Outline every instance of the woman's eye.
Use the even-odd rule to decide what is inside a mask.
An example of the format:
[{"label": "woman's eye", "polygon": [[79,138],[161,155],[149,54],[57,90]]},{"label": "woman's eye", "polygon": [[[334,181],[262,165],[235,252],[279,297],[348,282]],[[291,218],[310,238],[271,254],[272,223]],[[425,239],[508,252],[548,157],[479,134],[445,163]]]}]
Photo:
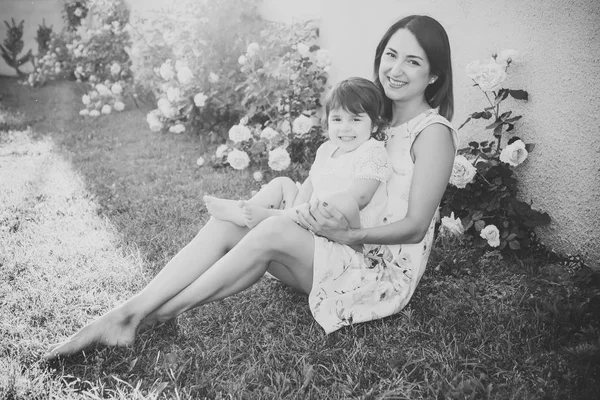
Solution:
[{"label": "woman's eye", "polygon": [[418,66],[420,66],[420,65],[417,61],[413,60],[412,60],[407,61],[411,64]]},{"label": "woman's eye", "polygon": [[384,54],[388,57],[394,58],[396,57],[395,53],[391,52],[389,52],[389,51]]}]

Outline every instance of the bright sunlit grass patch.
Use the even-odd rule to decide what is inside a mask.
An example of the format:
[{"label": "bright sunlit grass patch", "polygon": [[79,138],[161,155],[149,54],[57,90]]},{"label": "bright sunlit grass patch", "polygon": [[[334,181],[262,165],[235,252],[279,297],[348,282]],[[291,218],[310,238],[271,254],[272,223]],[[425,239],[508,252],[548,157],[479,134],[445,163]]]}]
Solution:
[{"label": "bright sunlit grass patch", "polygon": [[0,244],[1,249],[0,290],[1,349],[0,358],[2,382],[0,390],[24,398],[47,384],[40,373],[39,356],[43,346],[72,334],[75,329],[132,294],[143,282],[141,258],[136,248],[120,248],[120,235],[109,221],[97,213],[97,206],[92,202],[81,178],[63,158],[54,152],[51,139],[32,141],[28,131],[11,131],[2,133],[0,149]]}]

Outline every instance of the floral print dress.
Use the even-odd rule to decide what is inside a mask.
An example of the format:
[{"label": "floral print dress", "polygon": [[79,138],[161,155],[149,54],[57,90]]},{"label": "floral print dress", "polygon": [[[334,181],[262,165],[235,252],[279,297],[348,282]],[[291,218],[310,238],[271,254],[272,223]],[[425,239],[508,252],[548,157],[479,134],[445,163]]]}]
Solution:
[{"label": "floral print dress", "polygon": [[[333,242],[319,236],[315,236],[313,284],[309,299],[309,306],[316,321],[322,326],[326,333],[330,333],[344,326],[381,318],[397,313],[404,308],[409,301],[425,269],[433,241],[435,222],[434,217],[423,240],[416,244],[367,246],[363,253],[357,252],[348,246]],[[407,212],[409,193],[414,167],[410,152],[413,142],[421,131],[431,124],[440,124],[450,127],[456,149],[458,140],[457,133],[446,119],[438,114],[436,110],[430,109],[399,126],[387,130],[388,139],[386,146],[391,173],[387,185],[387,206],[380,216],[380,223],[374,225],[384,225],[404,218]]]}]

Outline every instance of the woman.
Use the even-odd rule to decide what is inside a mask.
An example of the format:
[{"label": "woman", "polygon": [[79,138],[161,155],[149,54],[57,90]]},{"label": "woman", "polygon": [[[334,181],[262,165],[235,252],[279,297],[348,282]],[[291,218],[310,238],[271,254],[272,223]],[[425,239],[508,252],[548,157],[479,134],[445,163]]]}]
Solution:
[{"label": "woman", "polygon": [[[310,308],[316,320],[328,333],[347,325],[395,314],[407,304],[424,270],[433,240],[434,216],[451,174],[458,136],[449,124],[453,111],[452,77],[449,42],[445,30],[436,20],[426,16],[409,16],[393,24],[383,36],[376,50],[374,65],[375,82],[386,97],[386,116],[390,122],[386,147],[393,172],[388,182],[388,208],[378,227],[364,229],[351,229],[339,211],[326,203],[312,202],[299,211],[300,226],[286,217],[270,217],[251,230],[212,218],[190,243],[177,254],[142,291],[81,329],[64,342],[50,347],[45,358],[71,355],[93,344],[125,346],[133,343],[139,324],[152,324],[172,318],[189,309],[236,294],[258,281],[267,271],[285,283],[308,294]],[[353,251],[350,245],[378,245],[366,255]]]}]

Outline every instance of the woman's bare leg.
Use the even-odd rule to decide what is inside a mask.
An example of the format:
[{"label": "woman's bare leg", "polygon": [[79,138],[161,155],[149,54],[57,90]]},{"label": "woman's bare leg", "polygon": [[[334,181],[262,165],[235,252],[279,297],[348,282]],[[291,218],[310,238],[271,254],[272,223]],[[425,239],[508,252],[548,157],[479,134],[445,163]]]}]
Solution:
[{"label": "woman's bare leg", "polygon": [[[249,233],[237,246],[224,256],[194,282],[158,310],[156,316],[162,320],[171,319],[195,307],[219,300],[240,292],[249,287],[260,279],[267,270],[283,282],[296,289],[308,294],[312,288],[314,245],[313,235],[302,228],[288,218],[282,217],[273,217],[266,220]],[[280,232],[287,232],[283,236]]]},{"label": "woman's bare leg", "polygon": [[[170,312],[169,318],[197,306],[221,299],[244,290],[262,277],[272,260],[276,263],[271,269],[274,274],[294,287],[300,288],[308,293],[312,286],[312,266],[314,250],[314,243],[312,235],[287,218],[270,218],[244,238],[230,251],[208,268],[190,284],[184,286],[176,273],[181,273],[188,277],[192,275],[171,265],[183,253],[179,260],[199,255],[198,253],[184,249],[140,293],[83,328],[64,342],[50,348],[45,357],[47,359],[74,354],[94,344],[117,346],[129,345],[133,343],[135,331],[141,319],[162,304],[163,313]],[[166,305],[164,300],[168,295],[171,300]],[[172,294],[177,290],[177,295]]]},{"label": "woman's bare leg", "polygon": [[136,330],[141,321],[154,310],[167,302],[195,280],[240,241],[243,236],[248,232],[247,228],[239,227],[231,223],[211,218],[191,242],[182,249],[177,254],[151,281],[145,288],[124,303],[105,314],[83,328],[65,342],[57,344],[51,346],[44,358],[53,358],[57,355],[67,355],[77,351],[93,343],[121,346],[126,346],[133,343]]}]

